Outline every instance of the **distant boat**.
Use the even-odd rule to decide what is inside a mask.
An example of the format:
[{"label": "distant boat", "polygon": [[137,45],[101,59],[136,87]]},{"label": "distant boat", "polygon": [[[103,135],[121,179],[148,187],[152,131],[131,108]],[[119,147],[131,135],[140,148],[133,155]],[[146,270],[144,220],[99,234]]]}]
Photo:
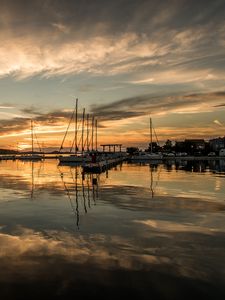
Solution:
[{"label": "distant boat", "polygon": [[131,156],[130,160],[133,161],[138,161],[155,160],[160,160],[164,157],[162,155],[157,153],[152,153],[140,152],[136,154]]},{"label": "distant boat", "polygon": [[153,128],[152,124],[152,120],[150,117],[150,152],[144,152],[140,151],[137,153],[131,156],[130,161],[137,161],[143,162],[141,161],[156,160],[161,160],[163,158],[162,154],[158,153],[154,153],[153,150],[152,144],[153,140],[153,133],[152,135]]},{"label": "distant boat", "polygon": [[33,124],[33,120],[31,120],[31,141],[32,149],[30,154],[24,154],[19,157],[20,160],[29,161],[38,161],[43,159],[44,157],[45,156],[34,153],[34,139]]}]

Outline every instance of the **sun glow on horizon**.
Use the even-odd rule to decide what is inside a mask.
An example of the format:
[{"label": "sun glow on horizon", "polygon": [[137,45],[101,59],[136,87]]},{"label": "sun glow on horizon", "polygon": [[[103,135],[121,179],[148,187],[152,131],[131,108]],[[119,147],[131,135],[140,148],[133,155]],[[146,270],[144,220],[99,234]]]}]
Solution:
[{"label": "sun glow on horizon", "polygon": [[[120,143],[124,146],[122,147],[135,146],[147,147],[150,141],[149,121],[149,117],[143,116],[120,120],[118,121],[105,121],[101,123],[103,127],[98,127],[98,145],[106,143]],[[158,126],[154,129],[157,136],[157,140],[161,143],[169,139],[173,141],[184,140],[187,136],[188,131],[188,138],[200,138],[209,139],[215,137],[215,129],[213,126],[199,127],[197,133],[194,125],[193,125],[188,127]],[[36,127],[34,135],[34,145],[36,149],[40,146],[44,148],[53,147],[51,148],[59,149],[64,137],[68,124],[62,124],[64,125],[48,126],[41,126],[40,124]],[[24,131],[7,134],[0,136],[2,141],[1,146],[5,144],[15,145],[10,147],[18,148],[22,150],[31,149],[31,130],[22,130]],[[72,125],[68,131],[64,145],[65,148],[70,148],[74,140],[74,129]],[[224,136],[224,130],[223,126],[219,126],[217,130],[218,136]],[[81,128],[79,128],[78,135],[78,140],[81,140]],[[84,131],[84,142],[86,139],[86,128]],[[217,126],[223,123],[213,121]],[[91,137],[91,129],[89,129],[89,141]],[[157,122],[159,122],[160,117],[158,116]]]}]

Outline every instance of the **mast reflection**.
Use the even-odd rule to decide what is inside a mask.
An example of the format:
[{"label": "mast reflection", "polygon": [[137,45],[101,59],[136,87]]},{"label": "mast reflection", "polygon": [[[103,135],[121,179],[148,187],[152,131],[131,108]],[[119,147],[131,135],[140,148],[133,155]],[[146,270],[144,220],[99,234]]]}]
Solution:
[{"label": "mast reflection", "polygon": [[98,197],[98,191],[99,175],[93,174],[85,174],[81,172],[80,166],[69,166],[69,173],[67,167],[67,171],[62,171],[59,166],[58,168],[63,187],[69,200],[71,208],[76,220],[76,226],[79,231],[80,227],[80,215],[83,211],[86,215],[89,209],[91,209],[92,204],[96,206],[96,200]]},{"label": "mast reflection", "polygon": [[[159,182],[161,169],[161,165],[160,165],[156,163],[151,163],[149,164],[150,174],[150,185],[151,197],[152,199],[155,195],[156,188]],[[158,176],[157,177],[155,181],[155,179],[154,176],[155,178],[154,174]]]},{"label": "mast reflection", "polygon": [[[36,178],[38,178],[40,177],[41,169],[43,165],[43,163],[35,161],[25,161],[27,162],[23,162],[23,164],[29,164],[30,166],[30,180],[29,178],[30,186],[29,197],[32,201],[33,200],[35,196],[36,182]],[[38,170],[37,171],[37,172],[34,171]]]}]

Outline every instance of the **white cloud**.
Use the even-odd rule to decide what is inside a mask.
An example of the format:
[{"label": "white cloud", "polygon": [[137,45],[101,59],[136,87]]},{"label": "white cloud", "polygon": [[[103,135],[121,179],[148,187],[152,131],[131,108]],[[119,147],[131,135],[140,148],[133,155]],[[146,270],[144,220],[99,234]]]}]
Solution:
[{"label": "white cloud", "polygon": [[218,120],[214,120],[213,122],[218,125],[223,127],[224,125]]},{"label": "white cloud", "polygon": [[[196,82],[204,80],[214,80],[225,77],[224,72],[218,73],[216,69],[209,68],[199,66],[194,69],[187,68],[193,59],[202,59],[201,53],[196,52],[196,43],[204,38],[206,31],[205,29],[200,29],[195,32],[192,30],[178,31],[168,34],[162,30],[157,38],[153,36],[152,37],[145,34],[138,34],[134,32],[121,33],[120,35],[106,35],[83,38],[77,38],[70,33],[69,26],[59,23],[51,23],[58,33],[53,33],[49,39],[48,33],[34,36],[30,35],[25,35],[21,37],[15,37],[3,31],[0,34],[0,38],[5,41],[0,45],[0,77],[11,75],[18,79],[21,79],[39,74],[48,77],[57,75],[74,74],[78,74],[82,72],[86,72],[94,74],[114,75],[126,73],[135,75],[130,82],[134,84],[161,83],[165,83]],[[62,38],[60,34],[68,36],[67,40]]]}]

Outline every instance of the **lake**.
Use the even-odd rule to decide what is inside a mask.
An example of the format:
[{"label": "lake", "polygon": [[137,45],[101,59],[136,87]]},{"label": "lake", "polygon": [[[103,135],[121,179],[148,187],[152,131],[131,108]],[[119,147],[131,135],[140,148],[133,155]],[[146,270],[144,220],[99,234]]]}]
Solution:
[{"label": "lake", "polygon": [[43,297],[58,299],[75,299],[75,297],[102,297],[109,299],[132,297],[139,299],[189,299],[194,296],[204,299],[225,299],[225,161],[171,161],[166,164],[138,164],[124,163],[102,174],[83,174],[80,166],[59,166],[57,160],[51,159],[41,162],[0,161],[0,299],[39,299]]}]

